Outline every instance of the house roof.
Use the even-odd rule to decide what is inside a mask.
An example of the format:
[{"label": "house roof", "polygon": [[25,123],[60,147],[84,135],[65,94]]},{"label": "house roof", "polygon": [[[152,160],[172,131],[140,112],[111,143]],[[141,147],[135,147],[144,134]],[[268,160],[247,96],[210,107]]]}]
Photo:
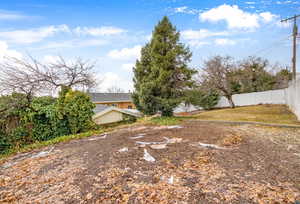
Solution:
[{"label": "house roof", "polygon": [[142,116],[140,112],[136,111],[132,111],[128,109],[122,109],[111,106],[97,113],[93,116],[93,118],[97,118],[109,112],[113,111],[117,111],[124,114],[130,115],[136,117],[140,117]]},{"label": "house roof", "polygon": [[91,98],[92,102],[125,102],[123,101],[127,102],[132,101],[131,94],[132,93],[89,93],[89,94]]},{"label": "house roof", "polygon": [[96,104],[96,106],[93,111],[94,111],[95,115],[96,114],[108,108],[109,108],[109,106],[100,104]]}]

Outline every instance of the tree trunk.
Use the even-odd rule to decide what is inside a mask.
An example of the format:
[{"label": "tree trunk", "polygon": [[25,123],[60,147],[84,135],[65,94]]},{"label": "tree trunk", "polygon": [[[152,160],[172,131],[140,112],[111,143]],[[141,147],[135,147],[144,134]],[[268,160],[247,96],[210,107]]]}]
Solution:
[{"label": "tree trunk", "polygon": [[231,108],[235,108],[235,105],[232,98],[232,95],[229,95],[225,97],[227,98]]}]

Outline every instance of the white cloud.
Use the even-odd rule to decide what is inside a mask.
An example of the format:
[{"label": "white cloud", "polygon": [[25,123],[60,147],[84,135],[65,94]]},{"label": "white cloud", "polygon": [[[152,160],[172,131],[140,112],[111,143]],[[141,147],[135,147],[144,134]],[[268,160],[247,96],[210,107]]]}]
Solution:
[{"label": "white cloud", "polygon": [[113,58],[111,59],[128,60],[134,60],[139,58],[140,56],[141,46],[139,45],[137,45],[131,48],[124,48],[120,50],[112,50],[108,53],[108,57]]},{"label": "white cloud", "polygon": [[113,35],[120,34],[126,32],[126,30],[119,28],[115,27],[111,27],[103,26],[101,27],[76,27],[74,30],[75,33],[79,35],[85,35],[98,36],[102,36]]},{"label": "white cloud", "polygon": [[8,48],[8,44],[4,41],[0,41],[0,61],[2,61],[6,58],[4,57],[22,58],[22,54],[15,50],[12,50]]},{"label": "white cloud", "polygon": [[186,6],[183,6],[181,7],[174,8],[174,12],[177,13],[181,13],[192,14],[196,14],[200,12],[195,9],[190,9]]},{"label": "white cloud", "polygon": [[203,39],[208,37],[219,36],[226,36],[230,34],[226,31],[218,32],[213,32],[206,29],[201,29],[199,30],[185,30],[181,32],[182,38],[188,40]]},{"label": "white cloud", "polygon": [[[78,35],[87,35],[95,37],[100,36],[105,36],[119,34],[127,31],[122,29],[114,27],[77,27],[73,29],[70,28],[66,25],[52,25],[38,28],[20,30],[4,31],[0,31],[0,39],[3,39],[12,43],[27,44],[39,42],[47,38],[52,37],[60,33],[66,33]],[[60,44],[59,48],[60,47],[80,47],[89,46],[102,45],[104,44],[104,40],[95,39],[85,40],[80,41],[75,39],[76,40],[69,40],[56,44]]]},{"label": "white cloud", "polygon": [[98,39],[91,39],[83,40],[79,39],[75,39],[73,40],[69,40],[54,42],[48,42],[42,46],[37,49],[49,49],[66,48],[73,48],[88,47],[92,47],[105,45],[109,42],[104,40]]},{"label": "white cloud", "polygon": [[133,90],[133,82],[130,80],[125,79],[123,78],[119,75],[115,73],[111,72],[107,72],[104,74],[98,74],[97,78],[99,79],[100,83],[96,91],[100,91],[105,92],[108,88],[116,86],[121,88],[127,92],[129,90]]},{"label": "white cloud", "polygon": [[272,14],[269,12],[264,12],[259,14],[255,13],[250,13],[242,10],[236,5],[231,6],[226,4],[217,7],[209,10],[200,14],[199,16],[200,20],[205,21],[214,22],[225,21],[227,24],[228,28],[247,29],[254,29],[260,27],[260,23],[263,22],[269,22],[275,19],[276,15]]},{"label": "white cloud", "polygon": [[269,12],[263,12],[258,15],[262,18],[262,20],[265,22],[271,22],[272,21],[276,18],[278,18],[278,16],[273,14]]},{"label": "white cloud", "polygon": [[20,20],[26,18],[27,18],[27,16],[16,13],[5,11],[1,11],[0,9],[0,20]]},{"label": "white cloud", "polygon": [[286,4],[300,4],[300,2],[296,1],[287,0],[285,1],[278,1],[275,3],[279,5]]},{"label": "white cloud", "polygon": [[122,64],[121,68],[126,71],[132,71],[134,66],[136,65],[132,63],[124,63],[126,64]]},{"label": "white cloud", "polygon": [[65,25],[60,25],[58,26],[51,26],[43,27],[35,29],[21,30],[8,31],[4,31],[0,32],[0,38],[3,38],[8,41],[15,43],[27,44],[41,41],[45,38],[53,36],[55,34],[62,32],[70,32],[69,26]]},{"label": "white cloud", "polygon": [[210,42],[198,40],[192,40],[188,41],[188,43],[191,47],[198,48],[203,47],[201,46],[212,44]]},{"label": "white cloud", "polygon": [[54,63],[58,61],[59,61],[60,57],[59,59],[59,56],[47,55],[43,57],[42,60],[44,63]]},{"label": "white cloud", "polygon": [[248,1],[250,2],[246,2],[244,3],[250,5],[251,4],[252,5],[256,3],[254,2],[252,2]]},{"label": "white cloud", "polygon": [[218,45],[224,46],[229,45],[235,45],[236,43],[236,41],[229,39],[223,38],[219,38],[221,39],[215,39],[215,44]]},{"label": "white cloud", "polygon": [[276,21],[276,25],[281,28],[287,28],[292,26],[292,23],[290,22],[282,22],[278,21],[277,23]]}]

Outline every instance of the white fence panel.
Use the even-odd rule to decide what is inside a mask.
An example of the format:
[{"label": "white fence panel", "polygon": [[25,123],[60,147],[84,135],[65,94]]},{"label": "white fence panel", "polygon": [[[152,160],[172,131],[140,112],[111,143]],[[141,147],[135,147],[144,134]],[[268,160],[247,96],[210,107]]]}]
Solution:
[{"label": "white fence panel", "polygon": [[[233,95],[233,100],[236,106],[243,106],[263,104],[285,104],[289,106],[289,107],[295,114],[300,121],[300,79],[297,80],[290,83],[288,88],[284,89],[272,90],[261,92],[257,92],[238,94]],[[191,106],[184,106],[184,104],[181,104],[173,111],[177,113],[184,112],[189,112],[201,109],[202,108]],[[230,105],[227,99],[223,95],[216,106],[217,108],[229,107]]]},{"label": "white fence panel", "polygon": [[[281,89],[277,90],[273,90],[261,92],[246,93],[233,95],[233,100],[236,106],[245,106],[249,105],[266,104],[284,104],[286,103],[285,94],[285,89]],[[225,97],[221,97],[216,107],[228,107],[230,106],[227,99]]]},{"label": "white fence panel", "polygon": [[300,79],[293,81],[289,84],[289,86],[285,91],[285,93],[286,103],[289,107],[295,114],[298,118],[299,121],[300,119]]}]

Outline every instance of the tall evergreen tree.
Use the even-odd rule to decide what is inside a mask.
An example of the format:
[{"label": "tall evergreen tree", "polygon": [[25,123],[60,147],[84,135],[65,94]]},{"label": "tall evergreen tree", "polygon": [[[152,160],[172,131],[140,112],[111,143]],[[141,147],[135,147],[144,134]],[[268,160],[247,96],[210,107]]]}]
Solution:
[{"label": "tall evergreen tree", "polygon": [[141,55],[141,59],[137,61],[134,70],[134,84],[135,90],[133,94],[133,100],[138,109],[144,113],[150,115],[154,114],[159,111],[162,113],[162,116],[173,116],[173,109],[184,100],[184,91],[193,84],[192,79],[192,75],[196,72],[194,69],[190,69],[187,64],[190,62],[192,55],[188,47],[179,42],[180,34],[172,24],[167,17],[164,17],[155,28],[152,34],[152,40],[142,48]]}]

